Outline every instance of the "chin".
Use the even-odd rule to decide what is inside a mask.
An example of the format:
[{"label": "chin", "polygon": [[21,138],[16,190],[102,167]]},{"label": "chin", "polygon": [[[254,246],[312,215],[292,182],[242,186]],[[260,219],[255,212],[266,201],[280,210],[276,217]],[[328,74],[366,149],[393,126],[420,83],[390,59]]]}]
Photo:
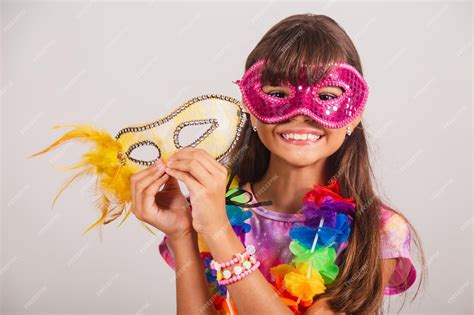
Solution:
[{"label": "chin", "polygon": [[320,155],[320,153],[318,152],[305,151],[301,151],[301,153],[293,152],[287,152],[283,155],[284,156],[280,155],[280,158],[286,162],[289,165],[293,167],[297,167],[299,168],[309,166],[314,164],[324,159],[325,159],[325,157]]}]

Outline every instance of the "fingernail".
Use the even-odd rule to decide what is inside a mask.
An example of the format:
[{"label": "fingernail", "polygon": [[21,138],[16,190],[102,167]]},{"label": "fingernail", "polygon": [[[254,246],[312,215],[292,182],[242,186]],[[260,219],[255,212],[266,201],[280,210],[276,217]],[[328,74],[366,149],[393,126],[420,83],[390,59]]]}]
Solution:
[{"label": "fingernail", "polygon": [[164,166],[163,162],[160,160],[156,160],[154,164],[158,170],[162,170]]}]

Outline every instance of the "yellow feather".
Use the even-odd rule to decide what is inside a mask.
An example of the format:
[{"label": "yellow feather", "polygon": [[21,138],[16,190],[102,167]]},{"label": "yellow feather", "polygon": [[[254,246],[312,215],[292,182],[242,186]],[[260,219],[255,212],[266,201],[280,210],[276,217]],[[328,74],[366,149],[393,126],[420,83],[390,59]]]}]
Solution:
[{"label": "yellow feather", "polygon": [[126,206],[125,204],[119,207],[115,207],[115,209],[120,209],[116,212],[110,211],[108,214],[108,218],[104,220],[104,225],[109,223],[116,219],[118,217],[122,214]]},{"label": "yellow feather", "polygon": [[[43,154],[55,148],[68,141],[73,140],[92,143],[93,145],[82,157],[78,163],[60,170],[65,171],[78,170],[78,172],[66,180],[53,200],[52,208],[61,194],[73,181],[85,175],[97,176],[96,187],[97,198],[96,203],[102,214],[97,221],[84,231],[83,235],[98,225],[100,227],[113,221],[120,216],[131,202],[130,176],[138,170],[138,167],[129,163],[123,166],[118,158],[118,153],[123,151],[122,145],[106,131],[96,129],[93,125],[87,124],[76,124],[74,125],[58,125],[51,127],[54,129],[66,127],[73,128],[46,148],[28,157],[30,158]],[[123,223],[131,213],[129,209],[119,226]],[[154,232],[147,228],[152,234],[156,235]]]},{"label": "yellow feather", "polygon": [[62,186],[59,190],[54,199],[51,205],[51,208],[53,208],[58,199],[62,193],[73,181],[86,174],[90,174],[90,169],[85,169],[74,175],[64,182]]},{"label": "yellow feather", "polygon": [[131,208],[130,208],[123,219],[122,220],[119,224],[120,227],[123,223],[128,217],[132,211]]},{"label": "yellow feather", "polygon": [[102,215],[99,219],[86,230],[84,231],[82,235],[86,234],[88,232],[93,228],[99,224],[102,223],[106,216],[109,210],[110,201],[105,195],[101,195],[99,201],[101,203],[100,208]]},{"label": "yellow feather", "polygon": [[146,229],[148,231],[154,235],[155,236],[157,236],[157,234],[152,230],[148,227],[148,225],[143,222],[141,222],[142,224]]}]

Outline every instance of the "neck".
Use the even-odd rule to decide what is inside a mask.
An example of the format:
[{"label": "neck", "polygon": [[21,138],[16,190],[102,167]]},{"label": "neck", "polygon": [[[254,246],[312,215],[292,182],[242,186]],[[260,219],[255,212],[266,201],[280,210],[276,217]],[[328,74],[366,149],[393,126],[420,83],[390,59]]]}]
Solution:
[{"label": "neck", "polygon": [[303,198],[305,193],[312,189],[313,185],[326,185],[327,179],[325,170],[326,158],[304,167],[291,165],[272,154],[270,158],[269,166],[264,176],[252,185],[255,198],[259,201],[271,200],[273,204],[269,206],[265,206],[267,209],[284,213],[295,213],[299,212],[303,204]]}]

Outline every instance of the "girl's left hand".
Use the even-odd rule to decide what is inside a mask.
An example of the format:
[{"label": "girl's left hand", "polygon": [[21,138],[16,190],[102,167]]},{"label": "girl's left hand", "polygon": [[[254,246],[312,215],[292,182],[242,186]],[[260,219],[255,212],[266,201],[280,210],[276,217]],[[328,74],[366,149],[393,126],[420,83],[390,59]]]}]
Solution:
[{"label": "girl's left hand", "polygon": [[206,236],[214,237],[221,229],[226,228],[230,225],[226,212],[225,201],[227,173],[227,169],[221,164],[211,157],[208,152],[202,149],[188,147],[179,150],[173,154],[167,162],[166,173],[173,177],[184,182],[189,191],[190,202],[192,206],[191,214],[193,219],[192,224],[195,231]]}]

